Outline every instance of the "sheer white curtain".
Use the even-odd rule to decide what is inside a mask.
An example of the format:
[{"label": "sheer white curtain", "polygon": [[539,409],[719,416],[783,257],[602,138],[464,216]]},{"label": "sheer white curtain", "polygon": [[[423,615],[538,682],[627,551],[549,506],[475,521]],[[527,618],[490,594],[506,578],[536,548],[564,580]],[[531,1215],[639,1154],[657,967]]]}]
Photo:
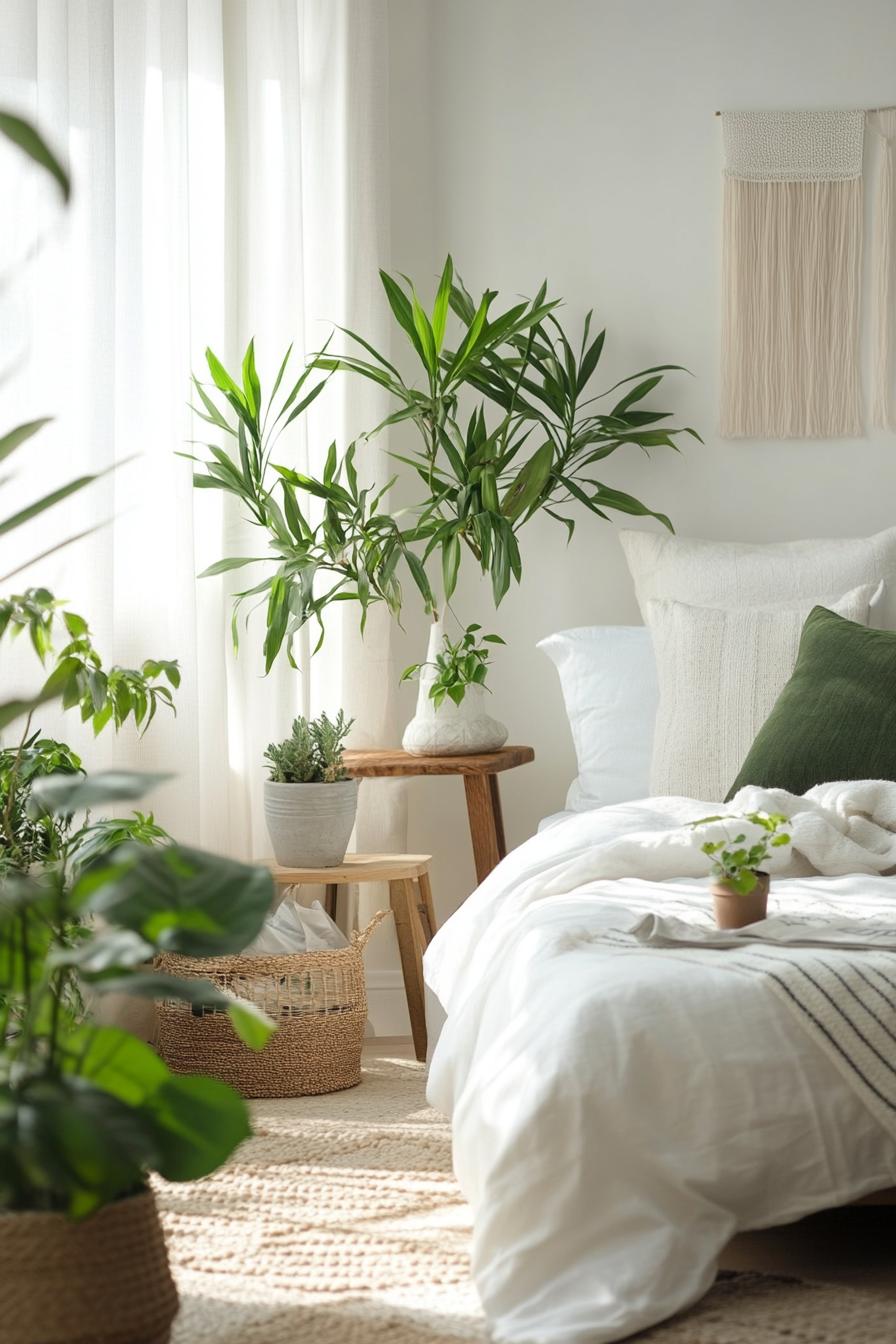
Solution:
[{"label": "sheer white curtain", "polygon": [[[90,766],[121,764],[178,772],[152,799],[158,818],[182,839],[245,857],[268,850],[260,810],[263,747],[286,732],[294,712],[342,706],[357,717],[355,745],[397,741],[389,626],[375,619],[361,645],[350,606],[329,621],[325,649],[312,660],[303,649],[299,674],[282,662],[263,679],[257,623],[232,657],[226,581],[194,576],[223,553],[257,554],[259,540],[216,493],[192,490],[190,465],[175,452],[207,429],[188,409],[190,371],[201,370],[207,343],[231,366],[254,334],[263,381],[270,382],[287,344],[296,341],[296,374],[305,352],[318,348],[333,322],[358,327],[385,341],[375,272],[388,263],[385,195],[385,0],[4,0],[0,21],[0,104],[31,115],[70,159],[75,186],[71,209],[63,220],[54,215],[42,181],[10,152],[3,152],[2,256],[27,251],[39,218],[44,240],[3,301],[15,372],[0,389],[3,426],[46,412],[58,419],[22,460],[31,464],[15,488],[30,489],[41,482],[138,455],[28,538],[34,551],[89,517],[112,522],[20,580],[45,582],[87,616],[107,659],[135,663],[148,656],[178,657],[184,673],[176,720],[161,715],[142,741],[131,731],[90,744],[72,715],[43,714],[42,726],[81,747]],[[368,389],[334,382],[282,455],[295,466],[319,464],[331,438],[342,443],[380,411]],[[400,789],[363,789],[358,846],[401,845],[404,817]],[[364,469],[383,478],[383,447],[368,446]]]}]

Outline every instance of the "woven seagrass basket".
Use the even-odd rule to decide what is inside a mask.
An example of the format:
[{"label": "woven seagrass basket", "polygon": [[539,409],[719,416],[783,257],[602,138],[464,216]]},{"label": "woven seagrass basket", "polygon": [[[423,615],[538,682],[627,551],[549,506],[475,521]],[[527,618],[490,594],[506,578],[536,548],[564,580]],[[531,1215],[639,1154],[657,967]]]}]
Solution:
[{"label": "woven seagrass basket", "polygon": [[287,955],[236,956],[201,959],[163,953],[156,961],[157,969],[180,977],[207,979],[223,991],[256,1003],[278,1026],[262,1051],[252,1051],[237,1038],[225,1011],[196,1008],[179,1001],[159,1002],[159,1050],[172,1072],[208,1075],[223,1080],[247,1098],[268,1098],[327,1093],[353,1087],[361,1081],[361,1050],[367,1018],[367,996],[362,952],[368,938],[386,913],[378,912],[362,932],[353,934],[351,945],[342,949]]},{"label": "woven seagrass basket", "polygon": [[152,1193],[147,1191],[107,1205],[86,1220],[75,1223],[61,1213],[21,1212],[0,1214],[0,1344],[167,1344],[179,1301],[170,1272],[163,1234]]}]

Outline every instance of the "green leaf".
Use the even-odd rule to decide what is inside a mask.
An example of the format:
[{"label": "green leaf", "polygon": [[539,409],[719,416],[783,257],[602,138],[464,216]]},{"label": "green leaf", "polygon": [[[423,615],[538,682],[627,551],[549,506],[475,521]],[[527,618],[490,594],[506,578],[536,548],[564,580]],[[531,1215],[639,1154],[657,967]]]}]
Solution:
[{"label": "green leaf", "polygon": [[257,417],[260,409],[261,399],[261,391],[259,378],[256,370],[254,348],[254,338],[251,338],[246,350],[242,365],[243,388],[245,400],[251,415]]},{"label": "green leaf", "polygon": [[436,350],[441,351],[443,345],[452,287],[453,275],[453,264],[450,254],[446,260],[443,270],[433,309],[432,330]]},{"label": "green leaf", "polygon": [[601,355],[606,333],[605,329],[596,337],[583,356],[580,364],[576,381],[576,395],[580,394],[585,388],[595,370]]},{"label": "green leaf", "polygon": [[124,928],[132,929],[159,949],[195,956],[236,955],[256,937],[273,902],[273,882],[269,870],[182,846],[152,847],[127,844],[79,880],[74,891],[75,904]]},{"label": "green leaf", "polygon": [[52,417],[44,417],[19,425],[0,438],[0,461],[11,455],[14,451],[46,425],[52,421]]},{"label": "green leaf", "polygon": [[229,557],[218,561],[201,572],[198,577],[202,578],[215,576],[253,563],[263,562],[267,557]]},{"label": "green leaf", "polygon": [[82,617],[71,611],[65,611],[62,613],[64,623],[69,634],[73,638],[78,638],[88,634],[88,626],[86,621]]},{"label": "green leaf", "polygon": [[0,133],[13,143],[38,165],[46,170],[56,181],[60,189],[63,199],[67,203],[70,197],[71,186],[68,174],[58,158],[50,149],[43,137],[29,122],[9,112],[0,112]]},{"label": "green leaf", "polygon": [[226,370],[210,348],[206,348],[206,360],[214,382],[220,391],[230,394],[239,404],[243,409],[248,409],[244,394],[240,388]]},{"label": "green leaf", "polygon": [[168,1068],[151,1046],[121,1028],[88,1024],[76,1027],[66,1033],[62,1041],[64,1066],[68,1074],[76,1074],[131,1106],[139,1106],[161,1086],[169,1075]]},{"label": "green leaf", "polygon": [[80,810],[113,801],[136,801],[159,784],[171,778],[171,774],[124,771],[106,771],[87,777],[69,774],[56,774],[45,776],[34,781],[28,806],[29,816],[35,818],[46,814],[66,816]]},{"label": "green leaf", "polygon": [[[152,971],[132,971],[122,975],[105,976],[91,981],[92,988],[99,993],[122,993],[158,1001],[175,1000],[189,1003],[194,1006],[227,1012],[237,1036],[252,1050],[261,1050],[276,1029],[276,1024],[259,1008],[251,1002],[223,992],[206,979],[180,977]],[[91,967],[81,960],[80,969],[86,972]],[[119,936],[128,931],[117,930]],[[136,940],[140,936],[131,934]]]},{"label": "green leaf", "polygon": [[[413,312],[411,304],[395,280],[381,269],[379,273],[392,312],[401,327],[410,338],[415,349],[422,360],[426,363],[426,357],[416,329]],[[385,383],[388,387],[391,380],[385,378]],[[372,372],[366,376],[374,377]]]},{"label": "green leaf", "polygon": [[461,548],[459,538],[453,534],[446,538],[442,544],[442,569],[444,590],[446,600],[450,600],[456,588],[461,556]]},{"label": "green leaf", "polygon": [[103,928],[96,931],[85,941],[76,943],[73,947],[62,947],[55,952],[50,959],[51,964],[74,966],[83,974],[89,976],[144,964],[152,959],[154,948],[132,930]]},{"label": "green leaf", "polygon": [[416,293],[412,292],[412,313],[415,329],[422,351],[424,362],[431,376],[435,376],[438,368],[438,354],[433,330],[426,314],[419,302]]},{"label": "green leaf", "polygon": [[141,1188],[145,1171],[157,1155],[152,1130],[138,1114],[115,1097],[79,1078],[36,1080],[10,1099],[15,1108],[16,1140],[13,1146],[13,1162],[21,1168],[20,1182],[33,1192],[40,1192],[50,1207],[60,1208],[74,1219],[82,1219],[116,1198]]},{"label": "green leaf", "polygon": [[200,1179],[217,1169],[251,1133],[247,1108],[242,1098],[226,1084],[206,1077],[172,1075],[147,1101],[140,1111],[153,1120],[158,1154],[156,1167],[160,1175],[171,1181],[190,1181]]},{"label": "green leaf", "polygon": [[38,695],[30,698],[13,699],[0,704],[0,731],[17,719],[26,715],[43,704],[60,697],[62,693],[62,685],[57,681],[50,684],[52,676]]},{"label": "green leaf", "polygon": [[0,535],[4,535],[29,521],[90,484],[96,479],[96,475],[85,475],[74,479],[63,486],[55,489],[37,501],[4,520],[0,521]]},{"label": "green leaf", "polygon": [[502,501],[502,512],[504,516],[513,521],[525,514],[540,500],[543,491],[550,477],[553,464],[553,445],[549,442],[545,442],[524,465],[511,485],[506,492]]}]

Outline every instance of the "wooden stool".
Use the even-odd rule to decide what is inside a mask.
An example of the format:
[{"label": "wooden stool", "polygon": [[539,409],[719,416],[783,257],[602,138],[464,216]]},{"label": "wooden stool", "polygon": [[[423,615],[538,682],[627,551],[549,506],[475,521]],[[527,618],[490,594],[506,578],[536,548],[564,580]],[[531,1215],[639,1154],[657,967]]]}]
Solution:
[{"label": "wooden stool", "polygon": [[425,1060],[427,1047],[422,964],[422,955],[437,930],[429,876],[430,855],[378,855],[348,854],[341,865],[324,868],[291,868],[268,863],[276,886],[324,885],[327,889],[327,910],[332,916],[339,886],[357,883],[388,882],[391,909],[394,916],[404,984],[416,1057]]},{"label": "wooden stool", "polygon": [[418,756],[399,749],[347,750],[344,754],[344,765],[350,776],[357,778],[434,776],[459,775],[464,779],[469,824],[477,883],[481,883],[507,853],[497,774],[534,761],[534,750],[529,746],[510,745],[489,753],[442,756]]}]

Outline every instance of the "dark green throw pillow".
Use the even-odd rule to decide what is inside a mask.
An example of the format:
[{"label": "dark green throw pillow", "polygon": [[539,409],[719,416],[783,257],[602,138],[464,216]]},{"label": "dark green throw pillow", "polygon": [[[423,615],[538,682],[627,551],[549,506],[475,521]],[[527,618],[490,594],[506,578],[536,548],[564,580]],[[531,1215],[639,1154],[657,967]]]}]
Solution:
[{"label": "dark green throw pillow", "polygon": [[777,787],[799,795],[817,784],[841,780],[874,779],[896,780],[896,632],[876,630],[854,623],[822,607],[815,607],[804,624],[795,669],[755,740],[725,801],[745,785]]}]

